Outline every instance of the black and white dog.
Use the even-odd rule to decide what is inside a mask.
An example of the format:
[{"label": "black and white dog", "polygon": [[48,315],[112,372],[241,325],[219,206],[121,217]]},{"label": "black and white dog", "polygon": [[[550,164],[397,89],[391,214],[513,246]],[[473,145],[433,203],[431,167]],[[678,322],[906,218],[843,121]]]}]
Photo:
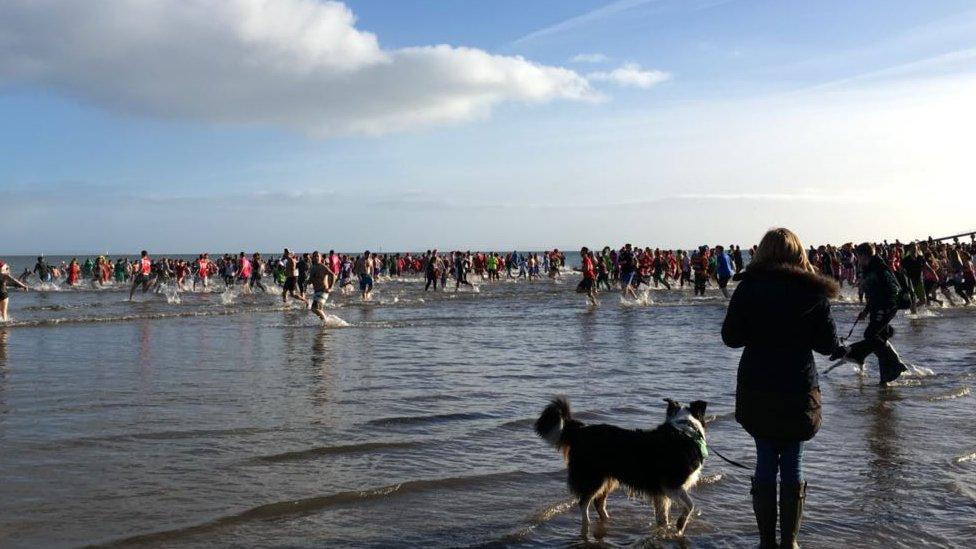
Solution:
[{"label": "black and white dog", "polygon": [[665,422],[653,430],[629,430],[605,424],[587,426],[572,417],[568,400],[559,396],[545,408],[535,424],[536,433],[562,452],[568,464],[568,486],[579,499],[584,535],[588,530],[590,505],[594,504],[601,519],[607,519],[606,501],[609,494],[621,484],[653,501],[658,527],[668,528],[670,503],[673,498],[685,507],[675,524],[677,534],[682,535],[695,506],[687,490],[696,484],[707,453],[703,423],[707,402],[694,400],[687,408],[670,399],[665,399],[668,404]]}]

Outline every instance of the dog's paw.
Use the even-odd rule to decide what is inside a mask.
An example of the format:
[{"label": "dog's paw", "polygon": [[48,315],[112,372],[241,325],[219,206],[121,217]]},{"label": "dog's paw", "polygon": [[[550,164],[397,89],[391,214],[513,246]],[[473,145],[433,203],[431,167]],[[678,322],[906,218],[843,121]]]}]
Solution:
[{"label": "dog's paw", "polygon": [[688,523],[690,518],[690,514],[680,517],[676,523],[675,528],[675,537],[683,537],[685,529]]}]

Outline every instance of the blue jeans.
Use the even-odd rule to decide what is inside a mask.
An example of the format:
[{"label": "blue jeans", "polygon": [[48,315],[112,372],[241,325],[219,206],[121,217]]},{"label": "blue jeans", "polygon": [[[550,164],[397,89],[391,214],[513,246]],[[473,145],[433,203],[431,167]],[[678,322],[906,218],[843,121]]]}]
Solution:
[{"label": "blue jeans", "polygon": [[759,483],[776,483],[778,471],[782,484],[798,484],[802,482],[802,471],[803,441],[788,441],[760,438],[755,438],[757,453],[755,477]]}]

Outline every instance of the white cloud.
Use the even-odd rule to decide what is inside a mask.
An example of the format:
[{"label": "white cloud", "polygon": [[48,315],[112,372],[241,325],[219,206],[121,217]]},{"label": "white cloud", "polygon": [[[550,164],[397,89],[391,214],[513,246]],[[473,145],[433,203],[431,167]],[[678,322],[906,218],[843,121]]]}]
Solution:
[{"label": "white cloud", "polygon": [[571,60],[572,63],[602,63],[608,61],[609,57],[603,54],[599,53],[582,53],[573,57]]},{"label": "white cloud", "polygon": [[112,110],[218,123],[281,126],[317,135],[356,134],[375,135],[433,124],[463,121],[487,115],[493,106],[503,101],[544,102],[560,99],[587,100],[598,98],[584,77],[568,69],[536,64],[516,56],[493,55],[481,50],[443,45],[383,50],[374,34],[357,29],[352,11],[341,2],[306,0],[93,0],[7,0],[0,4],[0,83],[44,86]]},{"label": "white cloud", "polygon": [[638,63],[626,63],[620,67],[608,72],[594,72],[587,75],[588,79],[596,81],[607,81],[622,86],[636,87],[646,89],[670,79],[671,75],[666,72],[655,70],[643,70]]}]

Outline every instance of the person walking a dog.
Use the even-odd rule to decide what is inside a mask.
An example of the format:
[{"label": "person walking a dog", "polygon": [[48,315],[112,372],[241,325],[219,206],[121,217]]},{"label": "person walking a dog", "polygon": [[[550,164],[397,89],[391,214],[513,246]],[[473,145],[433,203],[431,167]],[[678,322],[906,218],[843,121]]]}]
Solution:
[{"label": "person walking a dog", "polygon": [[852,344],[849,349],[841,348],[831,355],[831,359],[843,359],[863,367],[865,358],[873,352],[878,358],[881,387],[885,386],[899,377],[907,368],[889,341],[894,334],[894,330],[890,325],[900,308],[908,309],[913,299],[910,290],[902,287],[893,271],[877,253],[874,244],[865,242],[856,247],[855,252],[863,274],[860,288],[866,296],[866,306],[859,314],[858,321],[869,318],[869,324],[865,330],[863,340]]},{"label": "person walking a dog", "polygon": [[828,356],[840,347],[828,300],[840,291],[836,282],[818,274],[810,263],[798,237],[786,228],[775,228],[766,233],[747,267],[734,277],[739,283],[731,298],[721,332],[724,343],[731,348],[744,348],[738,369],[735,418],[755,440],[757,459],[751,492],[754,511],[760,534],[760,548],[776,548],[777,498],[777,472],[779,476],[779,519],[781,548],[798,547],[797,543],[807,485],[802,474],[803,443],[814,437],[821,425],[821,395],[812,351]]}]

